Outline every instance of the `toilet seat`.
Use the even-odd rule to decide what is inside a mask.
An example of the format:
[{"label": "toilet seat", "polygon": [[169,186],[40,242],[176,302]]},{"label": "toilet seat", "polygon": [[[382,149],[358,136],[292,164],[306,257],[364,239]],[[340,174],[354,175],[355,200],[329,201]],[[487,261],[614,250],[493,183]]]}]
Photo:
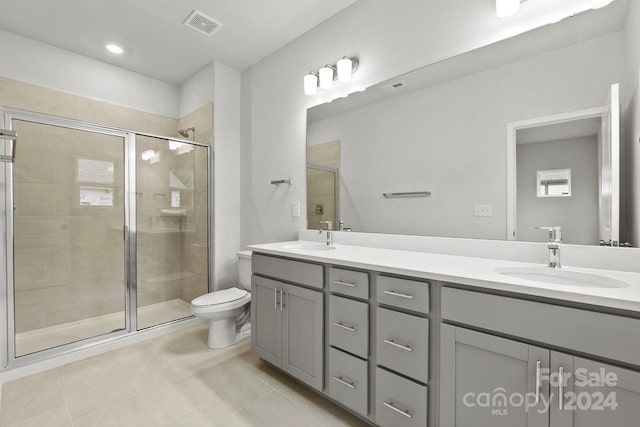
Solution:
[{"label": "toilet seat", "polygon": [[212,292],[196,298],[191,302],[192,310],[192,314],[221,312],[223,311],[230,310],[244,306],[251,298],[251,294],[247,291],[234,287],[228,289]]},{"label": "toilet seat", "polygon": [[244,297],[248,294],[248,291],[240,289],[236,287],[232,287],[232,288],[216,291],[197,297],[190,303],[195,306],[206,306],[222,304],[234,301]]}]

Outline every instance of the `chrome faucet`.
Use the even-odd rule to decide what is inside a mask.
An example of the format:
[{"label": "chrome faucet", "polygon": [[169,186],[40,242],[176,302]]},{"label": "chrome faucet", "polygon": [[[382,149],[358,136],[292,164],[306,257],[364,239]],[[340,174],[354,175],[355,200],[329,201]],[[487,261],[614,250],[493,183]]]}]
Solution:
[{"label": "chrome faucet", "polygon": [[318,234],[322,234],[323,231],[326,231],[326,245],[329,246],[333,246],[333,234],[331,229],[332,227],[332,222],[330,221],[320,221],[319,225],[320,227],[318,231]]},{"label": "chrome faucet", "polygon": [[549,233],[548,247],[549,251],[549,262],[548,267],[556,269],[561,269],[560,250],[560,244],[562,240],[562,234],[560,226],[555,226],[553,227],[536,227],[536,229],[548,231]]},{"label": "chrome faucet", "polygon": [[318,234],[322,234],[323,231],[326,231],[326,245],[329,246],[333,246],[333,234],[331,230],[325,230],[319,229],[318,232]]}]

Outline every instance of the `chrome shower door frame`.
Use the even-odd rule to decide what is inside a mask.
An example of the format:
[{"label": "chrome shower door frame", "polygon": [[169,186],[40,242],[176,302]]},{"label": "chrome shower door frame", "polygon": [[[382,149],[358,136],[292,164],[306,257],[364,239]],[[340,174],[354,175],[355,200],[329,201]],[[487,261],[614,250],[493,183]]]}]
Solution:
[{"label": "chrome shower door frame", "polygon": [[[4,202],[1,214],[3,219],[2,224],[5,238],[4,245],[3,263],[6,267],[6,275],[0,285],[3,299],[1,303],[7,316],[3,316],[5,323],[3,341],[7,344],[5,354],[2,355],[2,369],[10,368],[24,365],[46,358],[88,346],[96,342],[124,335],[130,332],[129,313],[131,305],[129,287],[127,279],[129,275],[128,267],[131,263],[127,230],[130,225],[131,209],[129,205],[127,195],[131,192],[130,183],[126,180],[129,167],[124,166],[124,226],[123,235],[125,256],[124,257],[124,275],[123,279],[125,302],[125,330],[108,333],[17,357],[15,350],[15,342],[14,271],[14,217],[13,213],[14,199],[14,187],[13,164],[5,164],[5,169],[0,186],[4,192]],[[118,137],[123,139],[123,152],[124,164],[128,166],[127,151],[132,134],[126,131],[74,120],[3,107],[0,112],[3,116],[4,128],[12,131],[12,120],[19,120],[39,124]]]},{"label": "chrome shower door frame", "polygon": [[335,220],[336,224],[333,224],[334,230],[338,230],[334,227],[338,227],[339,223],[341,219],[340,210],[340,175],[339,168],[334,168],[322,165],[307,162],[306,167],[308,169],[316,170],[331,173],[334,175],[334,204]]}]

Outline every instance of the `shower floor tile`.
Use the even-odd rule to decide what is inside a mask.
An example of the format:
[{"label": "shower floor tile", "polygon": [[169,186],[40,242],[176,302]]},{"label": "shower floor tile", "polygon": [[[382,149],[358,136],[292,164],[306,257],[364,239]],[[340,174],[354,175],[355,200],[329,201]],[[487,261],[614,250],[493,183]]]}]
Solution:
[{"label": "shower floor tile", "polygon": [[207,344],[207,325],[202,324],[51,370],[4,384],[0,412],[0,426],[74,426],[192,427],[203,426],[362,426],[367,425],[259,359],[250,350],[250,339],[224,349],[208,349]]},{"label": "shower floor tile", "polygon": [[[124,311],[96,317],[16,334],[16,355],[24,355],[97,336],[119,329],[123,329],[125,325],[125,316]],[[138,308],[138,328],[142,329],[186,317],[191,316],[191,308],[189,303],[179,299],[149,305]]]}]

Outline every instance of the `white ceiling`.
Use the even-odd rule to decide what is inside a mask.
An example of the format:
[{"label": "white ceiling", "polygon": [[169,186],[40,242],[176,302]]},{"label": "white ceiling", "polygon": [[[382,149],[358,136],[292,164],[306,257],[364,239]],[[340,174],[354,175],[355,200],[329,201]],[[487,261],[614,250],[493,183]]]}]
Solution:
[{"label": "white ceiling", "polygon": [[594,118],[581,119],[549,125],[538,126],[517,131],[517,144],[523,144],[556,141],[592,136],[597,136],[601,125],[602,120],[599,116]]},{"label": "white ceiling", "polygon": [[[0,28],[18,34],[174,84],[181,84],[205,66],[215,60],[240,70],[247,68],[356,1],[351,0],[100,0],[12,0],[10,5],[4,4],[0,16]],[[183,21],[195,8],[224,24],[222,28],[210,38],[183,25]],[[126,49],[125,55],[115,56],[103,49],[107,41],[119,43]]]}]

